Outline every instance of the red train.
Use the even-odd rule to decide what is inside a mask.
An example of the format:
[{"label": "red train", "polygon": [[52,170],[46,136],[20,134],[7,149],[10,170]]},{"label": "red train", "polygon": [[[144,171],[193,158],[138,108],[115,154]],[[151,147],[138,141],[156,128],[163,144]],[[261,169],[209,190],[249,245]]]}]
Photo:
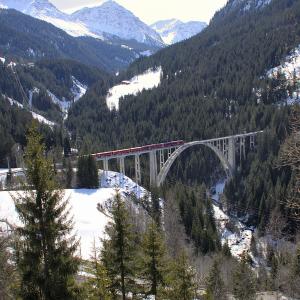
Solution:
[{"label": "red train", "polygon": [[91,155],[97,159],[103,158],[106,158],[124,155],[136,154],[142,152],[147,152],[153,150],[165,149],[166,148],[178,147],[184,144],[184,143],[185,142],[183,140],[175,141],[164,143],[147,145],[145,146],[137,147],[126,149],[111,151],[93,154]]}]

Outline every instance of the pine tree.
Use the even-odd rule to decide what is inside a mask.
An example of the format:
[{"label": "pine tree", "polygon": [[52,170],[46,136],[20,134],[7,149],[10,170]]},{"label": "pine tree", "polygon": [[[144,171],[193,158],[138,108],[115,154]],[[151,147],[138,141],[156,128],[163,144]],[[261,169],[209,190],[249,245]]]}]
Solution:
[{"label": "pine tree", "polygon": [[233,288],[233,294],[236,299],[243,300],[250,300],[255,299],[256,295],[255,280],[254,274],[248,266],[246,257],[244,257],[237,267],[233,274],[232,282]]},{"label": "pine tree", "polygon": [[159,294],[160,289],[165,285],[165,278],[167,273],[166,260],[166,250],[163,239],[162,235],[159,231],[158,227],[154,221],[152,221],[147,230],[143,238],[141,256],[139,277],[146,282],[146,289],[145,294],[146,296],[153,295],[155,299]]},{"label": "pine tree", "polygon": [[90,260],[86,262],[85,271],[88,275],[88,277],[84,283],[84,289],[86,294],[84,299],[95,300],[101,299],[102,300],[111,300],[112,296],[109,289],[111,283],[106,270],[103,264],[99,258],[97,249],[94,242],[93,250],[93,254]]},{"label": "pine tree", "polygon": [[99,178],[97,166],[95,160],[92,156],[82,156],[78,158],[78,165],[77,180],[77,184],[79,188],[81,188],[94,189],[99,187]]},{"label": "pine tree", "polygon": [[70,159],[67,160],[66,171],[66,188],[72,188],[72,183],[74,174],[72,166]]},{"label": "pine tree", "polygon": [[208,297],[208,298],[222,300],[227,299],[226,292],[223,280],[221,276],[220,264],[220,260],[216,259],[213,263],[212,267],[209,273],[206,283],[206,293]]},{"label": "pine tree", "polygon": [[107,239],[102,240],[103,244],[101,255],[101,259],[110,279],[111,283],[110,289],[113,295],[115,295],[119,292],[121,292],[123,300],[126,300],[126,295],[130,290],[134,284],[134,260],[133,237],[128,211],[125,203],[122,199],[120,194],[117,192],[116,196],[105,204],[105,208],[101,208],[102,212],[104,209],[106,214],[110,216],[111,220],[106,227],[105,232],[108,237]]},{"label": "pine tree", "polygon": [[75,284],[74,277],[78,269],[78,260],[74,258],[74,254],[77,248],[77,243],[74,238],[70,236],[72,229],[72,225],[67,208],[68,203],[63,200],[63,193],[57,187],[51,162],[45,156],[45,147],[36,125],[35,121],[29,130],[27,141],[27,145],[25,153],[26,175],[28,187],[22,192],[13,197],[15,202],[16,208],[24,227],[17,228],[21,243],[18,250],[18,268],[21,275],[21,290],[20,295],[22,299],[75,299]]},{"label": "pine tree", "polygon": [[188,261],[187,254],[183,252],[174,260],[173,264],[170,277],[169,298],[172,299],[191,300],[196,298],[197,289],[196,278],[196,274],[194,270],[190,265]]}]

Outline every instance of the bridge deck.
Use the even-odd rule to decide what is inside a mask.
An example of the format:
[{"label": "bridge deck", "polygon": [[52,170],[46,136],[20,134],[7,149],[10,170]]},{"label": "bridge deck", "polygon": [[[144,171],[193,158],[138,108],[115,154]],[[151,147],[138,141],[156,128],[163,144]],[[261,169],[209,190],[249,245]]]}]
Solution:
[{"label": "bridge deck", "polygon": [[185,142],[182,140],[169,142],[167,143],[153,144],[139,147],[135,147],[131,148],[104,152],[92,154],[93,157],[97,160],[113,159],[118,158],[131,156],[145,154],[157,150],[164,150],[172,148],[177,148],[186,144],[191,144],[195,143],[200,144],[207,144],[220,141],[228,140],[232,138],[238,139],[236,138],[254,136],[264,131],[258,131],[256,132],[247,133],[235,135],[223,137],[199,141]]}]

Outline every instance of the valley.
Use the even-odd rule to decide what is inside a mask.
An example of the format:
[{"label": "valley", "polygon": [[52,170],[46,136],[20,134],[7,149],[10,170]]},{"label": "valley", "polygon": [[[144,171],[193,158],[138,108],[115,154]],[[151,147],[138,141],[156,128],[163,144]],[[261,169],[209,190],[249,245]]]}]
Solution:
[{"label": "valley", "polygon": [[[223,7],[215,7],[207,22],[185,17],[187,10],[192,16],[190,4],[173,3],[168,12],[157,11],[156,22],[150,23],[146,13],[136,8],[133,13],[123,1],[100,1],[67,13],[47,0],[0,0],[0,271],[0,300],[23,299],[184,300],[251,300],[300,299],[299,191],[300,115],[299,99],[300,83],[300,2],[296,0],[227,0]],[[208,9],[209,4],[193,3],[195,9]]]}]

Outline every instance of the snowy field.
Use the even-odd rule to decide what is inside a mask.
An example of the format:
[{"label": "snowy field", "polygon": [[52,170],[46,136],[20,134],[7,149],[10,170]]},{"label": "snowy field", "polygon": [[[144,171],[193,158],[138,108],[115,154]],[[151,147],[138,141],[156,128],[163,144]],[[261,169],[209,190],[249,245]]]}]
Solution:
[{"label": "snowy field", "polygon": [[130,80],[115,86],[109,90],[106,99],[107,105],[110,110],[116,109],[117,111],[119,108],[119,100],[123,97],[129,95],[136,95],[140,92],[144,90],[148,90],[159,86],[163,72],[161,67],[157,68],[159,69],[154,70],[150,69],[144,73],[140,75],[134,77]]},{"label": "snowy field", "polygon": [[[139,187],[131,180],[127,177],[113,172],[108,172],[107,176],[101,176],[101,188],[93,190],[79,189],[65,190],[65,199],[69,199],[71,210],[71,215],[73,215],[75,228],[75,233],[80,242],[79,254],[82,258],[87,259],[90,257],[94,240],[98,248],[102,245],[100,239],[104,237],[104,230],[109,218],[97,210],[97,205],[103,203],[114,196],[116,192],[116,188],[119,188],[121,179],[121,184],[124,188],[120,188],[120,193],[124,196],[132,192],[136,194],[139,197],[145,196],[146,192],[143,188]],[[6,220],[11,224],[19,226],[21,223],[19,219],[9,192],[0,192],[0,220]],[[6,226],[0,222],[0,229],[5,230]]]}]

